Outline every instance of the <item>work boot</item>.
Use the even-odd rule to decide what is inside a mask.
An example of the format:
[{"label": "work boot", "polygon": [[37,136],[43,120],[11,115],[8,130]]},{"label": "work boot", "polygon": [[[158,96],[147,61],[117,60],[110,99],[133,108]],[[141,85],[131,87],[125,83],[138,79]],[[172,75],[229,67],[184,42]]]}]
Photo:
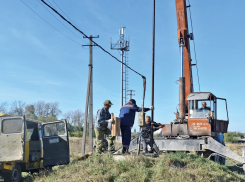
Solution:
[{"label": "work boot", "polygon": [[108,153],[112,153],[112,154],[117,150],[108,150]]},{"label": "work boot", "polygon": [[122,150],[122,155],[130,155],[130,151],[129,153],[128,149],[124,150]]}]

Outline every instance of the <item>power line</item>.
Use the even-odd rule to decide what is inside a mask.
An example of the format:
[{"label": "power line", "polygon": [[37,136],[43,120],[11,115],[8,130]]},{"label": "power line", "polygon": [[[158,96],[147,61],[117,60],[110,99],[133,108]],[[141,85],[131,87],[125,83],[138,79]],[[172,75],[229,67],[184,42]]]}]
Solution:
[{"label": "power line", "polygon": [[21,0],[20,1],[27,7],[38,16],[45,22],[57,31],[61,34],[75,43],[79,45],[81,45],[81,44],[74,40],[69,37],[57,29],[43,18],[37,13],[29,6],[24,2]]},{"label": "power line", "polygon": [[141,74],[125,64],[126,63],[123,63],[117,58],[107,51],[101,46],[98,44],[84,33],[84,32],[79,29],[69,21],[56,10],[48,4],[43,0],[40,0],[53,11],[57,14],[65,21],[69,24],[75,29],[82,34],[87,38],[89,39],[97,46],[106,53],[108,54],[119,62],[121,63],[137,74],[139,75],[144,79],[146,78]]},{"label": "power line", "polygon": [[51,15],[65,27],[66,27],[67,31],[68,30],[77,37],[86,43],[88,42],[85,41],[73,32],[64,24],[53,14],[51,13],[49,9],[48,9],[42,4],[41,3],[39,0],[36,0],[51,14]]},{"label": "power line", "polygon": [[63,12],[72,23],[77,26],[74,22],[75,21],[71,21],[73,20],[63,11],[62,10],[54,0],[52,0],[58,8],[59,9]]},{"label": "power line", "polygon": [[[198,71],[197,60],[196,56],[195,43],[194,38],[193,41],[194,49],[195,57],[197,72],[197,73],[199,88],[199,93],[200,91],[200,87],[199,76]],[[193,29],[192,20],[190,6],[190,1],[188,0],[189,6],[190,17],[191,23],[192,32],[194,35]]]}]

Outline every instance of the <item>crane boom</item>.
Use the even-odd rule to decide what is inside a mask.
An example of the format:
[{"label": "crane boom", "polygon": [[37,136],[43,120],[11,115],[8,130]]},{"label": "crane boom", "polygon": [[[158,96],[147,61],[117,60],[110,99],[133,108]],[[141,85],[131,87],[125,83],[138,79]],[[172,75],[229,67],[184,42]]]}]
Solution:
[{"label": "crane boom", "polygon": [[[194,92],[193,85],[192,73],[191,62],[190,50],[189,39],[190,37],[188,29],[187,12],[186,5],[186,1],[184,0],[175,0],[176,6],[176,12],[178,31],[178,41],[181,46],[181,43],[184,48],[184,67],[185,87],[185,99],[190,93]],[[184,101],[186,102],[187,105],[188,103],[188,101]]]}]

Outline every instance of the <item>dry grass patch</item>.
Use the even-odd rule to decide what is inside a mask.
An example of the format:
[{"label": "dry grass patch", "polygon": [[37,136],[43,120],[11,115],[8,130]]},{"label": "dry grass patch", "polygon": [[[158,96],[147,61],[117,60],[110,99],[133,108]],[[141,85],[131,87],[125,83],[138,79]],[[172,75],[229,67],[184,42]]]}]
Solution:
[{"label": "dry grass patch", "polygon": [[[236,168],[227,160],[228,167],[226,166],[222,166],[207,159],[201,158],[197,155],[193,154],[177,153],[162,154],[157,158],[151,158],[143,156],[135,157],[126,157],[126,160],[116,162],[110,154],[103,154],[98,156],[94,155],[83,161],[76,161],[77,158],[81,156],[81,150],[82,138],[74,137],[70,137],[70,148],[71,164],[64,166],[54,167],[54,171],[50,173],[42,173],[39,175],[29,176],[22,181],[26,182],[35,181],[44,182],[59,181],[63,182],[78,181],[115,181],[119,182],[132,181],[164,181],[168,182],[184,181],[234,181],[241,181],[245,182],[243,171]],[[241,155],[241,146],[245,146],[245,144],[231,144],[229,143],[225,145],[235,152]],[[116,149],[121,148],[121,142],[116,142]],[[87,144],[86,153],[88,150],[88,137],[86,143]]]},{"label": "dry grass patch", "polygon": [[159,158],[151,158],[143,156],[135,157],[126,157],[126,160],[116,162],[110,154],[97,155],[93,155],[86,160],[72,163],[72,164],[66,166],[62,166],[52,173],[34,177],[36,181],[46,181],[44,182],[59,181],[65,182],[72,181],[117,181],[119,182],[130,181],[198,181],[245,181],[244,175],[230,171],[226,166],[222,166],[207,159],[194,155],[188,155],[184,153],[161,154]]},{"label": "dry grass patch", "polygon": [[226,143],[226,147],[233,151],[234,152],[240,155],[242,155],[242,147],[245,147],[245,143]]}]

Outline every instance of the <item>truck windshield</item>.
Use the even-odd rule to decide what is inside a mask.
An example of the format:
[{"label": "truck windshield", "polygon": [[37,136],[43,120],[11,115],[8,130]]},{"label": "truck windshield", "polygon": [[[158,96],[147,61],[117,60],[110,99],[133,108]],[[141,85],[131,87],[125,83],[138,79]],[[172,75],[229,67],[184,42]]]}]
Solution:
[{"label": "truck windshield", "polygon": [[210,114],[210,110],[206,109],[191,109],[189,112],[189,118],[208,118],[209,117],[211,113]]},{"label": "truck windshield", "polygon": [[2,133],[7,133],[5,134],[12,133],[20,133],[22,132],[23,124],[23,120],[20,118],[15,118],[11,119],[4,119],[2,122]]}]

